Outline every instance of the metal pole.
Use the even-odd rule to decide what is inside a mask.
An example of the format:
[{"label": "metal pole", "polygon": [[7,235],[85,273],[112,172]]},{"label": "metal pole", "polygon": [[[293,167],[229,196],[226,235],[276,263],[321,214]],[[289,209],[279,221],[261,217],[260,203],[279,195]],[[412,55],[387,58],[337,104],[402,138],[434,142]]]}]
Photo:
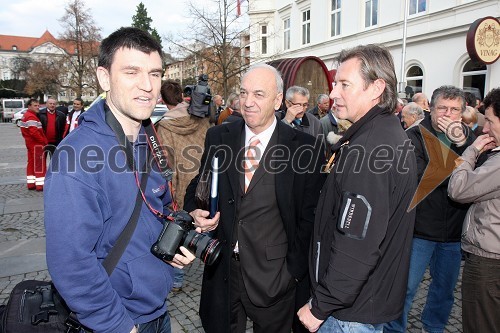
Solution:
[{"label": "metal pole", "polygon": [[406,97],[405,90],[406,83],[405,79],[405,67],[406,49],[407,27],[407,21],[409,10],[409,0],[405,0],[404,20],[403,31],[402,49],[401,66],[400,80],[398,89],[400,97]]}]

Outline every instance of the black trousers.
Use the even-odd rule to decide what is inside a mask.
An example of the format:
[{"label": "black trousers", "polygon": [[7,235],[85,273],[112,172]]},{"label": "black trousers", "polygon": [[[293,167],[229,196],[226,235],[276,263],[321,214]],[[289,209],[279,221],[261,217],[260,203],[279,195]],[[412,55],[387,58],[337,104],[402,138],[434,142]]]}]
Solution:
[{"label": "black trousers", "polygon": [[258,333],[290,333],[291,331],[294,314],[295,296],[295,288],[291,288],[280,301],[269,307],[256,307],[250,300],[246,291],[240,268],[241,262],[231,259],[231,275],[230,279],[231,287],[230,291],[231,299],[230,298],[231,306],[231,333],[244,333],[246,329],[247,316],[253,323],[253,332]]},{"label": "black trousers", "polygon": [[500,333],[500,317],[499,313],[500,303],[500,260],[481,257],[465,252],[465,264],[462,276],[462,324],[464,333],[480,333],[484,332],[493,333]]}]

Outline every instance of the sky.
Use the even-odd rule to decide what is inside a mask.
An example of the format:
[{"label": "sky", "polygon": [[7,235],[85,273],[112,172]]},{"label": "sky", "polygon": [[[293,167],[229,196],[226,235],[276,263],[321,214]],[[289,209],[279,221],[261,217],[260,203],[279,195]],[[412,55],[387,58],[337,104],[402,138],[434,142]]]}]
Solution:
[{"label": "sky", "polygon": [[[35,37],[40,37],[47,29],[57,38],[62,31],[59,20],[64,14],[67,0],[0,0],[0,34],[9,35]],[[101,34],[103,38],[122,26],[130,26],[132,22],[132,16],[136,13],[136,9],[141,0],[84,0],[86,8],[91,9],[96,25],[102,29]],[[184,0],[142,0],[152,21],[151,26],[157,30],[161,37],[170,32],[174,33],[180,29],[189,27],[190,20],[184,7]]]}]

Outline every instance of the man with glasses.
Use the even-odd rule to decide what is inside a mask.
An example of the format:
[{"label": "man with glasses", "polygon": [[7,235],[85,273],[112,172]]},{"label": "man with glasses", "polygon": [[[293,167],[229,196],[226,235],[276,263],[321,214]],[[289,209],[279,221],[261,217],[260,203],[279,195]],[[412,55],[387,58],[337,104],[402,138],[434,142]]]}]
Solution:
[{"label": "man with glasses", "polygon": [[[408,313],[426,269],[429,265],[432,280],[430,285],[426,303],[421,316],[423,332],[443,332],[454,302],[454,288],[458,278],[461,260],[460,242],[462,224],[469,206],[455,202],[448,197],[447,188],[451,171],[443,176],[443,170],[454,165],[455,153],[459,155],[474,141],[474,135],[466,126],[462,126],[461,115],[466,106],[464,94],[462,90],[453,86],[442,86],[433,92],[430,105],[430,117],[425,117],[418,126],[408,129],[407,133],[415,148],[419,181],[419,188],[429,187],[431,189],[435,187],[416,207],[416,217],[404,311],[400,317],[386,325],[384,332],[405,332]],[[425,134],[429,133],[440,140],[433,140],[431,145],[427,140],[424,145],[424,137],[432,137]],[[427,169],[430,160],[432,162]]]},{"label": "man with glasses", "polygon": [[300,86],[292,86],[287,89],[285,96],[285,104],[287,108],[286,113],[282,121],[283,122],[300,131],[316,137],[322,132],[321,122],[311,113],[306,112],[309,105],[309,101],[310,95],[308,89]]}]

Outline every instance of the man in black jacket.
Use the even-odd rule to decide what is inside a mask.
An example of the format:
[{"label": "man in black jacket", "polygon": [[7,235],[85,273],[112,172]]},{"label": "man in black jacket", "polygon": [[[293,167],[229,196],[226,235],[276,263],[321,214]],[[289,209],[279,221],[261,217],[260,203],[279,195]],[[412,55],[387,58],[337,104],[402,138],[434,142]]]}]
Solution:
[{"label": "man in black jacket", "polygon": [[38,115],[44,132],[47,138],[48,144],[44,149],[50,152],[51,156],[52,156],[57,146],[63,139],[66,128],[66,115],[62,112],[56,110],[56,106],[57,102],[54,98],[48,98],[47,103],[47,107],[39,111]]},{"label": "man in black jacket", "polygon": [[340,52],[338,60],[339,65],[330,97],[335,101],[338,117],[354,122],[333,149],[336,155],[335,163],[321,192],[316,214],[309,262],[312,285],[312,298],[298,311],[299,318],[310,332],[372,332],[382,332],[383,324],[398,317],[402,311],[407,279],[414,220],[414,211],[407,211],[417,185],[416,164],[408,139],[397,118],[392,114],[396,104],[396,78],[392,57],[386,49],[372,44]]},{"label": "man in black jacket", "polygon": [[[265,64],[252,66],[242,79],[240,96],[242,120],[209,128],[207,133],[200,171],[217,156],[219,163],[218,190],[218,212],[213,218],[209,218],[209,212],[198,208],[194,199],[199,176],[195,177],[187,189],[184,207],[194,217],[195,225],[205,231],[215,228],[214,237],[220,240],[222,249],[218,261],[211,265],[206,265],[204,270],[200,305],[200,315],[205,333],[245,333],[247,317],[253,321],[254,333],[289,333],[298,307],[305,303],[309,296],[309,285],[307,261],[316,204],[323,181],[320,169],[323,154],[321,141],[296,130],[276,119],[274,112],[281,105],[283,94],[283,80],[275,68]],[[293,331],[298,333],[302,328],[298,319]]]},{"label": "man in black jacket", "polygon": [[[408,312],[426,269],[429,265],[432,279],[421,319],[424,332],[443,332],[454,302],[454,288],[459,275],[461,259],[460,241],[462,225],[469,205],[456,203],[449,198],[447,192],[448,182],[451,171],[435,181],[446,167],[453,167],[455,158],[463,152],[475,139],[473,132],[461,124],[461,114],[466,106],[463,90],[452,86],[442,86],[433,92],[430,105],[430,116],[423,119],[419,126],[410,128],[407,133],[415,148],[420,184],[418,189],[428,187],[434,180],[435,188],[415,207],[417,211],[408,283],[404,310],[401,317],[385,326],[385,332],[405,332]],[[428,132],[439,139],[430,144],[423,137]],[[431,155],[433,164],[429,165]]]}]

